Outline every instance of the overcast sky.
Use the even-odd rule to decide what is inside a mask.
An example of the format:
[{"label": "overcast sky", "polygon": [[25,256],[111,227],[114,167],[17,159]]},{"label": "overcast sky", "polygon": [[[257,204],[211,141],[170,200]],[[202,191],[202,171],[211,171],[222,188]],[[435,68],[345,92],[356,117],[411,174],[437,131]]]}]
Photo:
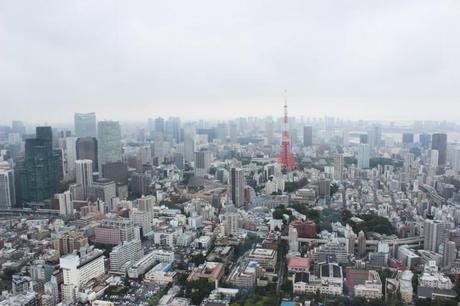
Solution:
[{"label": "overcast sky", "polygon": [[98,119],[139,120],[157,116],[179,116],[187,118],[219,118],[253,115],[282,115],[283,89],[287,89],[290,115],[311,117],[328,115],[356,119],[383,119],[387,120],[438,119],[456,120],[460,118],[460,1],[425,0],[407,1],[344,1],[234,0],[226,1],[210,0],[158,1],[0,0],[0,122],[7,123],[14,119],[36,122],[73,122],[73,112],[96,112]]}]

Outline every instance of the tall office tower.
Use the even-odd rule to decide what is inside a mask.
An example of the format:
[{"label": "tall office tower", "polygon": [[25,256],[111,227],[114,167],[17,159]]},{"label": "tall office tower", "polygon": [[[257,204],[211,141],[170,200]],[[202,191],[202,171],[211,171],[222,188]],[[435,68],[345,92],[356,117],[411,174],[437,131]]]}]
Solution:
[{"label": "tall office tower", "polygon": [[75,133],[76,137],[96,137],[97,133],[96,130],[96,116],[94,112],[92,113],[75,113],[74,117]]},{"label": "tall office tower", "polygon": [[176,117],[169,117],[165,122],[165,129],[164,127],[165,135],[165,139],[169,142],[173,144],[177,143],[181,140],[180,133],[180,119]]},{"label": "tall office tower", "polygon": [[184,159],[189,162],[194,161],[195,153],[195,139],[194,134],[192,131],[188,130],[184,130]]},{"label": "tall office tower", "polygon": [[234,144],[238,142],[238,128],[236,123],[232,121],[229,126],[229,134],[231,143]]},{"label": "tall office tower", "polygon": [[366,255],[366,238],[365,233],[361,230],[358,235],[358,255],[362,257]]},{"label": "tall office tower", "polygon": [[289,132],[288,110],[287,101],[286,97],[285,96],[284,111],[284,117],[283,124],[282,139],[280,149],[279,163],[288,171],[290,171],[293,167],[294,166],[294,162],[291,151],[291,146]]},{"label": "tall office tower", "polygon": [[154,120],[154,129],[155,133],[160,133],[164,138],[165,132],[165,120],[163,118],[159,117]]},{"label": "tall office tower", "polygon": [[230,178],[229,179],[229,198],[232,203],[237,207],[242,207],[244,204],[244,194],[245,180],[244,173],[243,169],[239,168],[232,167],[229,174]]},{"label": "tall office tower", "polygon": [[93,172],[97,172],[99,170],[98,167],[98,153],[97,142],[96,138],[92,137],[86,137],[82,138],[78,138],[76,142],[76,159],[79,160],[92,160]]},{"label": "tall office tower", "polygon": [[76,138],[74,137],[66,137],[65,140],[64,159],[65,169],[66,179],[72,182],[75,178],[75,172],[76,150]]},{"label": "tall office tower", "polygon": [[219,123],[216,128],[217,138],[223,142],[224,142],[227,140],[228,132],[227,124],[225,123]]},{"label": "tall office tower", "polygon": [[22,121],[13,120],[12,123],[12,130],[10,130],[14,133],[18,133],[20,135],[24,135],[26,133],[26,129]]},{"label": "tall office tower", "polygon": [[206,150],[202,150],[195,153],[195,176],[202,177],[209,173],[210,166],[211,162],[211,153]]},{"label": "tall office tower", "polygon": [[343,154],[336,154],[335,158],[334,171],[334,179],[339,181],[343,180],[344,167],[345,163],[344,162],[344,158]]},{"label": "tall office tower", "polygon": [[88,198],[90,194],[90,189],[93,185],[93,161],[91,160],[77,160],[76,163],[76,180],[77,184],[81,185],[84,199]]},{"label": "tall office tower", "polygon": [[369,143],[368,138],[368,134],[361,134],[359,138],[360,138],[360,144],[367,144]]},{"label": "tall office tower", "polygon": [[412,133],[403,133],[402,136],[402,143],[406,145],[409,144],[413,144],[414,142],[414,134]]},{"label": "tall office tower", "polygon": [[432,149],[437,150],[438,150],[439,154],[438,163],[439,166],[444,166],[446,165],[447,153],[447,135],[443,133],[436,133],[432,135]]},{"label": "tall office tower", "polygon": [[121,135],[120,126],[118,122],[112,121],[102,121],[98,123],[98,168],[100,172],[104,164],[113,162],[117,162],[122,161],[122,152]]},{"label": "tall office tower", "polygon": [[436,169],[438,166],[439,155],[439,151],[437,150],[431,150],[430,153],[430,165],[432,169]]},{"label": "tall office tower", "polygon": [[21,182],[22,200],[29,202],[39,202],[53,197],[58,190],[63,174],[62,167],[62,156],[60,150],[53,150],[52,145],[52,132],[50,127],[36,127],[36,138],[26,139],[25,148],[25,155],[23,168],[21,172]]},{"label": "tall office tower", "polygon": [[15,194],[14,175],[14,170],[7,168],[0,168],[0,209],[9,209],[14,207],[16,200]]},{"label": "tall office tower", "polygon": [[446,232],[446,225],[440,221],[436,220],[426,219],[424,222],[424,250],[428,250],[430,251],[437,252],[441,243],[445,240]]},{"label": "tall office tower", "polygon": [[66,191],[63,193],[59,193],[55,195],[59,202],[59,207],[60,215],[65,216],[69,216],[73,215],[74,209],[73,203],[71,197],[70,191]]},{"label": "tall office tower", "polygon": [[357,167],[361,169],[368,169],[370,165],[369,166],[370,160],[370,148],[368,144],[359,144],[358,147],[357,163]]},{"label": "tall office tower", "polygon": [[154,154],[153,154],[155,158],[158,158],[158,164],[160,164],[163,162],[164,156],[164,143],[163,138],[164,140],[163,134],[160,132],[155,131],[154,134],[154,151],[153,149]]},{"label": "tall office tower", "polygon": [[456,245],[454,241],[447,241],[444,243],[443,250],[443,266],[447,266],[449,265],[456,260],[457,256],[457,252]]},{"label": "tall office tower", "polygon": [[422,148],[427,149],[430,147],[431,139],[431,135],[423,133],[425,134],[419,134],[419,142],[422,147]]},{"label": "tall office tower", "polygon": [[460,147],[458,146],[456,146],[452,148],[451,165],[453,170],[457,172],[459,172],[460,170]]},{"label": "tall office tower", "polygon": [[312,126],[304,126],[303,131],[303,140],[304,146],[311,146],[313,143],[313,139]]},{"label": "tall office tower", "polygon": [[368,133],[369,138],[368,136],[369,143],[372,148],[376,148],[380,147],[382,139],[382,133],[381,126],[379,125],[375,125],[371,128],[373,129]]}]

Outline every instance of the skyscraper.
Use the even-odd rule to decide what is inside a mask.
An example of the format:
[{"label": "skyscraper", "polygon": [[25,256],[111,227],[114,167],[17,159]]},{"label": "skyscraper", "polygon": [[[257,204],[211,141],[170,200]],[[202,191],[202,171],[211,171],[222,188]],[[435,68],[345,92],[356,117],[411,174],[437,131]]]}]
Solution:
[{"label": "skyscraper", "polygon": [[243,169],[239,168],[232,167],[230,171],[229,185],[229,189],[230,201],[237,207],[242,207],[244,204],[244,194],[245,180],[244,173]]},{"label": "skyscraper", "polygon": [[312,144],[312,138],[313,140],[312,131],[312,126],[304,126],[303,131],[303,140],[304,146],[311,146]]},{"label": "skyscraper", "polygon": [[114,121],[102,121],[98,123],[98,168],[100,172],[103,165],[107,163],[116,162],[122,161],[122,152],[121,135],[120,126],[118,122]]},{"label": "skyscraper", "polygon": [[424,250],[428,250],[430,251],[437,252],[440,244],[444,241],[446,232],[446,225],[440,221],[436,220],[426,219],[424,222]]},{"label": "skyscraper", "polygon": [[190,130],[184,130],[184,159],[189,162],[193,161],[195,156],[195,147],[194,132]]},{"label": "skyscraper", "polygon": [[358,255],[361,256],[361,257],[366,255],[366,238],[365,233],[361,230],[358,234]]},{"label": "skyscraper", "polygon": [[99,170],[98,167],[98,153],[97,142],[96,138],[92,137],[85,137],[81,138],[78,138],[76,142],[76,158],[79,160],[83,160],[87,159],[92,161],[93,171],[95,172]]},{"label": "skyscraper", "polygon": [[361,169],[365,169],[369,168],[370,156],[370,148],[368,144],[359,144],[358,147],[357,163],[357,167]]},{"label": "skyscraper", "polygon": [[52,134],[51,127],[36,127],[36,138],[27,139],[25,146],[25,154],[24,165],[21,174],[21,183],[22,199],[27,202],[39,202],[46,199],[52,198],[54,194],[58,191],[60,181],[63,175],[62,166],[62,158],[61,151],[52,149]]},{"label": "skyscraper", "polygon": [[195,175],[200,177],[204,177],[209,172],[211,160],[211,155],[209,151],[205,150],[202,150],[195,153]]},{"label": "skyscraper", "polygon": [[444,166],[446,165],[447,153],[447,135],[443,133],[436,133],[432,135],[432,149],[437,150],[438,150],[439,154],[438,159],[438,165],[440,166]]},{"label": "skyscraper", "polygon": [[159,117],[154,120],[154,129],[155,133],[161,133],[162,137],[163,136],[165,135],[165,120],[163,118]]},{"label": "skyscraper", "polygon": [[0,209],[7,209],[12,208],[15,204],[16,200],[15,196],[14,175],[14,169],[6,169],[0,168]]},{"label": "skyscraper", "polygon": [[76,138],[74,137],[68,137],[66,138],[65,139],[65,148],[64,153],[65,169],[66,179],[72,181],[74,180],[75,176],[75,172],[76,150]]},{"label": "skyscraper", "polygon": [[402,136],[402,143],[405,144],[413,144],[414,140],[414,134],[412,133],[403,133]]},{"label": "skyscraper", "polygon": [[344,158],[343,154],[338,154],[335,156],[334,173],[334,179],[340,181],[343,179],[344,165]]},{"label": "skyscraper", "polygon": [[419,140],[420,144],[424,149],[428,149],[430,147],[431,139],[431,135],[427,134],[420,134],[419,136]]},{"label": "skyscraper", "polygon": [[63,193],[59,193],[55,195],[59,202],[59,207],[60,215],[66,216],[70,216],[73,215],[74,207],[73,208],[73,203],[71,199],[71,195],[70,191],[67,191]]},{"label": "skyscraper", "polygon": [[76,137],[96,137],[96,117],[95,113],[75,113],[74,117],[75,133]]},{"label": "skyscraper", "polygon": [[82,188],[83,195],[84,199],[88,199],[87,198],[90,194],[90,188],[92,187],[93,183],[93,165],[92,167],[93,161],[91,160],[77,160],[76,163],[76,181]]}]

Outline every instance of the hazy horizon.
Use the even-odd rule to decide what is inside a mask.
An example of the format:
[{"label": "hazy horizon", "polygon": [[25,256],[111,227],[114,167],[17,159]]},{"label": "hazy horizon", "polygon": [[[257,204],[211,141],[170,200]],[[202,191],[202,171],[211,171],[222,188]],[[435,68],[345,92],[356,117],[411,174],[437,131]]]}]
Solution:
[{"label": "hazy horizon", "polygon": [[282,116],[284,89],[288,90],[289,115],[299,117],[337,117],[355,120],[382,120],[389,121],[436,120],[458,121],[460,54],[460,1],[356,1],[345,3],[334,1],[243,1],[219,2],[210,0],[153,2],[147,1],[21,1],[5,0],[0,3],[0,89],[1,124],[17,120],[29,122],[72,123],[74,112],[96,112],[98,119],[144,122],[150,117],[176,116],[187,119],[199,118],[219,120],[250,116]]}]

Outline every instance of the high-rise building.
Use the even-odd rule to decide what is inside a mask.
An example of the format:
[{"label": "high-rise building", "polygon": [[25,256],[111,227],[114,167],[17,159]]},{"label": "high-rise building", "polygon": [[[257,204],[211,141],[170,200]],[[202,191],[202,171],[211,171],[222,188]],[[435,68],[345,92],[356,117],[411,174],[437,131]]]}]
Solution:
[{"label": "high-rise building", "polygon": [[446,225],[440,221],[436,220],[426,219],[424,222],[424,250],[428,250],[430,251],[437,252],[441,243],[444,241],[446,234]]},{"label": "high-rise building", "polygon": [[14,177],[14,170],[12,169],[0,168],[0,209],[9,209],[14,207],[16,200],[15,192]]},{"label": "high-rise building", "polygon": [[61,258],[59,263],[62,270],[63,278],[63,282],[61,290],[63,301],[69,303],[75,303],[77,298],[76,294],[77,290],[76,289],[85,284],[92,279],[99,277],[105,273],[104,256],[102,251],[98,249],[94,249],[80,256],[76,254],[69,254]]},{"label": "high-rise building", "polygon": [[243,169],[239,168],[232,167],[229,176],[230,176],[229,181],[229,198],[232,203],[237,207],[242,207],[244,204],[244,194],[245,180],[244,173]]},{"label": "high-rise building", "polygon": [[361,169],[368,169],[370,165],[370,148],[368,144],[359,144],[358,147],[357,163],[357,167]]},{"label": "high-rise building", "polygon": [[76,163],[76,182],[81,186],[83,194],[84,199],[87,199],[91,192],[91,189],[93,185],[93,161],[91,160],[86,159],[84,160],[77,160]]},{"label": "high-rise building", "polygon": [[358,253],[361,257],[366,255],[366,238],[365,233],[361,230],[358,235]]},{"label": "high-rise building", "polygon": [[75,133],[76,137],[96,137],[97,133],[96,132],[96,117],[95,113],[75,113],[74,118],[75,129]]},{"label": "high-rise building", "polygon": [[140,240],[131,240],[133,241],[124,242],[113,248],[109,255],[110,272],[113,273],[125,274],[128,268],[139,260],[144,257],[144,253],[141,242]]},{"label": "high-rise building", "polygon": [[64,158],[65,168],[66,179],[72,182],[75,178],[75,172],[76,150],[76,142],[77,138],[73,137],[66,137],[65,140]]},{"label": "high-rise building", "polygon": [[194,161],[195,153],[195,142],[194,135],[193,131],[184,131],[184,159],[189,162]]},{"label": "high-rise building", "polygon": [[84,137],[82,138],[78,138],[76,141],[76,158],[79,160],[92,160],[93,172],[99,171],[98,166],[98,156],[97,139],[93,137]]},{"label": "high-rise building", "polygon": [[431,139],[431,135],[429,134],[420,134],[419,137],[419,142],[422,147],[422,148],[427,149],[430,147]]},{"label": "high-rise building", "polygon": [[457,257],[457,250],[455,242],[451,241],[447,241],[444,243],[443,250],[443,266],[445,266],[449,265],[453,262],[454,262]]},{"label": "high-rise building", "polygon": [[224,215],[224,234],[227,236],[237,236],[239,231],[240,223],[240,216],[238,213],[234,212],[226,212]]},{"label": "high-rise building", "polygon": [[164,136],[161,132],[155,131],[154,134],[154,157],[157,158],[158,158],[158,162],[159,164],[163,162],[164,156]]},{"label": "high-rise building", "polygon": [[201,150],[195,153],[195,175],[201,177],[203,177],[209,173],[209,171],[211,163],[211,153],[207,150]]},{"label": "high-rise building", "polygon": [[21,182],[22,200],[29,202],[39,202],[43,200],[51,198],[58,190],[60,182],[63,176],[62,165],[62,156],[60,150],[53,150],[52,143],[52,134],[51,127],[36,127],[36,138],[26,139],[25,150],[25,157],[23,167],[21,170]]},{"label": "high-rise building", "polygon": [[98,169],[101,170],[103,165],[107,163],[116,162],[122,161],[122,152],[121,135],[120,126],[118,122],[112,121],[102,121],[98,123]]},{"label": "high-rise building", "polygon": [[165,127],[165,135],[168,142],[172,143],[176,143],[180,142],[181,138],[180,122],[180,118],[175,117],[171,117],[166,120]]},{"label": "high-rise building", "polygon": [[439,151],[437,150],[431,150],[430,155],[430,164],[431,168],[436,169],[438,166],[439,155]]},{"label": "high-rise building", "polygon": [[413,144],[414,142],[414,134],[412,133],[403,133],[402,136],[402,143],[407,145],[408,144]]},{"label": "high-rise building", "polygon": [[66,191],[63,193],[59,193],[54,196],[58,199],[60,215],[65,216],[69,216],[73,215],[74,209],[73,203],[71,198],[71,194],[70,191]]},{"label": "high-rise building", "polygon": [[376,148],[380,147],[381,144],[382,134],[381,126],[379,125],[374,125],[372,128],[372,130],[368,132],[368,137],[369,143],[372,148]]},{"label": "high-rise building", "polygon": [[88,239],[83,233],[72,231],[68,232],[65,232],[56,239],[54,241],[54,249],[58,252],[59,256],[61,256],[72,253],[75,251],[79,251],[82,248],[88,247]]},{"label": "high-rise building", "polygon": [[443,133],[436,133],[432,135],[432,149],[437,150],[438,150],[439,153],[438,158],[438,165],[440,166],[444,166],[446,165],[447,153],[447,135]]},{"label": "high-rise building", "polygon": [[328,179],[320,178],[317,183],[318,187],[318,194],[320,199],[324,199],[328,201],[330,198],[330,180]]},{"label": "high-rise building", "polygon": [[345,163],[344,162],[344,158],[343,154],[336,154],[335,158],[334,169],[334,179],[339,181],[343,180],[344,167]]},{"label": "high-rise building", "polygon": [[313,126],[304,126],[303,131],[303,140],[304,146],[311,146],[313,142],[312,127]]},{"label": "high-rise building", "polygon": [[163,137],[165,134],[165,120],[163,118],[159,117],[154,120],[154,129],[155,133],[160,133]]}]

